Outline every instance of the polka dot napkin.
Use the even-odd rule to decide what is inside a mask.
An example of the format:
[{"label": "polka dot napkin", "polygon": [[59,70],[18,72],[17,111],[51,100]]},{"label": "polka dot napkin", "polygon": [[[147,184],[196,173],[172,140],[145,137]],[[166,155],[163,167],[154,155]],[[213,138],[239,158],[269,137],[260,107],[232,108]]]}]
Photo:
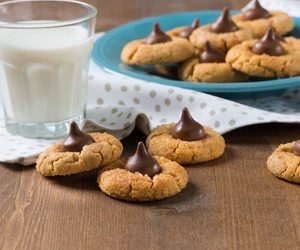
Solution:
[{"label": "polka dot napkin", "polygon": [[[300,92],[297,90],[292,90],[279,97],[272,97],[256,100],[244,100],[248,105],[257,106],[255,108],[202,93],[160,85],[153,83],[136,80],[127,77],[114,75],[102,72],[95,72],[95,67],[90,76],[88,103],[87,119],[82,125],[85,130],[90,131],[98,130],[103,131],[107,131],[114,134],[119,138],[123,138],[130,134],[136,125],[145,133],[148,134],[150,130],[163,123],[175,122],[179,119],[181,111],[183,107],[188,107],[195,119],[206,125],[210,126],[221,133],[223,133],[246,125],[273,122],[282,122],[291,123],[300,121],[300,102],[295,100],[300,100]],[[12,135],[6,132],[2,118],[0,124],[0,161],[28,165],[34,163],[38,154],[54,142],[56,140],[34,139],[30,139]],[[266,111],[272,108],[274,112]]]},{"label": "polka dot napkin", "polygon": [[[122,139],[131,133],[136,125],[147,135],[152,129],[161,124],[175,122],[179,119],[182,108],[188,107],[195,119],[206,125],[210,126],[222,134],[231,130],[248,125],[254,124],[275,122],[300,123],[300,89],[292,89],[281,95],[263,98],[244,100],[234,102],[202,93],[160,85],[130,78],[123,76],[110,74],[101,70],[92,63],[89,80],[87,120],[81,125],[85,131],[107,131]],[[56,140],[36,139],[30,139],[12,135],[5,130],[4,122],[0,111],[0,162],[17,163],[24,165],[34,164],[38,155]],[[299,0],[271,0],[260,0],[264,4],[268,4],[294,2],[294,5],[289,5],[292,11],[297,9],[299,14]],[[286,9],[286,3],[282,6]]]}]

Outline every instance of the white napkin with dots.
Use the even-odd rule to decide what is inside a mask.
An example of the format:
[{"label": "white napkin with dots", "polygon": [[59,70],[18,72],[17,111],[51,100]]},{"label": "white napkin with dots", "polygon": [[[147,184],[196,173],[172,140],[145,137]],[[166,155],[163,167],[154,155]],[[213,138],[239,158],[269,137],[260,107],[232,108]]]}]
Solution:
[{"label": "white napkin with dots", "polygon": [[[90,69],[87,118],[81,126],[86,131],[107,131],[121,139],[129,135],[136,125],[146,134],[159,125],[178,121],[183,107],[188,107],[194,118],[203,124],[211,127],[222,134],[247,125],[273,122],[300,123],[300,89],[291,89],[279,96],[252,99],[235,102],[199,92],[161,85],[105,72],[92,63]],[[9,134],[5,128],[1,111],[0,113],[0,162],[13,163],[28,165],[34,164],[39,154],[57,140],[37,139],[31,139]],[[299,14],[300,5],[298,0],[285,0],[283,6],[289,5],[291,9],[283,8],[286,12]],[[269,4],[268,7],[277,5],[278,0],[261,0],[262,4]]]}]

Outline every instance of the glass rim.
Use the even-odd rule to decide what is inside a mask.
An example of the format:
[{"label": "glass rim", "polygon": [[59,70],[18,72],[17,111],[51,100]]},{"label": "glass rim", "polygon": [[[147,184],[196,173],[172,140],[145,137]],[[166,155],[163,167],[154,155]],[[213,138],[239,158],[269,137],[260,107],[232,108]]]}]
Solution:
[{"label": "glass rim", "polygon": [[10,22],[0,21],[0,29],[3,28],[27,29],[34,28],[53,28],[73,25],[78,24],[84,22],[93,18],[97,15],[97,10],[93,5],[83,2],[76,0],[13,0],[11,1],[7,1],[0,3],[0,8],[3,6],[11,4],[23,3],[30,2],[56,2],[67,3],[76,4],[87,8],[88,12],[87,14],[81,17],[72,19],[59,21],[55,22],[35,23],[29,23],[31,22],[26,23],[22,22]]}]

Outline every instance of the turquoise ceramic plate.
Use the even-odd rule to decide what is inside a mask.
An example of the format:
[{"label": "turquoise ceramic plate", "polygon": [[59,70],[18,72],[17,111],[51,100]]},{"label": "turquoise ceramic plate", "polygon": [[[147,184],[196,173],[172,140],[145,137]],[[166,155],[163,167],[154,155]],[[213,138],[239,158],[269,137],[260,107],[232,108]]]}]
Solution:
[{"label": "turquoise ceramic plate", "polygon": [[[124,45],[130,41],[146,37],[151,30],[154,22],[159,22],[164,30],[168,30],[177,26],[189,25],[195,18],[200,18],[202,25],[213,22],[219,15],[220,11],[200,11],[196,12],[188,12],[168,14],[164,15],[147,18],[128,23],[110,31],[96,41],[93,52],[92,57],[95,63],[99,66],[105,69],[113,72],[148,81],[173,86],[191,89],[193,90],[218,94],[228,94],[230,93],[234,95],[240,93],[269,93],[275,91],[286,89],[291,87],[300,86],[300,76],[291,78],[257,81],[237,83],[226,83],[222,84],[214,83],[208,83],[195,84],[188,82],[176,80],[172,80],[149,74],[148,70],[140,68],[127,66],[120,61],[120,54]],[[296,26],[291,35],[298,37],[300,37],[300,18],[294,18],[295,20]]]}]

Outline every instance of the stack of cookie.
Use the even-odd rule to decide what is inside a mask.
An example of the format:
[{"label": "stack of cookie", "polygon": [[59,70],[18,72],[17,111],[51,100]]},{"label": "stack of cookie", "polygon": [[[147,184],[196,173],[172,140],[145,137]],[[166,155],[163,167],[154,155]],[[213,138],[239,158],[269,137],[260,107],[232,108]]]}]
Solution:
[{"label": "stack of cookie", "polygon": [[148,148],[148,152],[142,141],[138,144],[135,154],[127,159],[121,159],[123,148],[121,142],[111,135],[106,133],[92,133],[90,134],[82,132],[75,123],[71,124],[68,137],[61,142],[55,144],[40,155],[37,161],[36,168],[38,172],[45,176],[62,176],[79,173],[99,168],[98,183],[101,190],[108,195],[112,197],[129,201],[151,201],[163,199],[175,195],[185,188],[188,182],[188,175],[185,168],[179,164],[194,164],[209,161],[219,157],[224,153],[225,147],[225,142],[223,137],[208,127],[203,126],[192,118],[188,110],[184,108],[180,121],[176,124],[171,124],[163,125],[154,130],[149,136],[146,143]]},{"label": "stack of cookie", "polygon": [[253,7],[246,11],[231,17],[228,8],[224,8],[219,18],[214,22],[201,27],[199,19],[195,19],[191,26],[178,27],[165,33],[161,29],[158,23],[155,24],[153,30],[147,38],[130,42],[123,49],[121,55],[121,59],[125,64],[138,66],[149,65],[166,65],[177,64],[179,68],[176,73],[178,78],[182,80],[194,82],[204,82],[208,83],[213,82],[240,82],[248,80],[249,78],[276,78],[289,77],[300,75],[300,40],[293,37],[282,38],[294,28],[293,18],[280,11],[269,11],[263,8],[257,0],[256,0]]}]

